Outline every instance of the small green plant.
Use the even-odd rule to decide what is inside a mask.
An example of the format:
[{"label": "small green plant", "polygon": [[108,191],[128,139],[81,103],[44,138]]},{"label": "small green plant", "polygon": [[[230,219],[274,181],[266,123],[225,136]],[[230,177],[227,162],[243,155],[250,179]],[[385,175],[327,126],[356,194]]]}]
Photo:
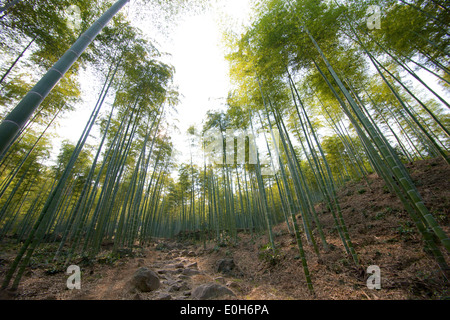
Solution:
[{"label": "small green plant", "polygon": [[277,237],[283,236],[284,234],[283,230],[281,230],[279,231],[274,233],[274,236]]},{"label": "small green plant", "polygon": [[385,214],[385,212],[379,212],[375,215],[374,219],[376,220],[380,220],[384,218]]},{"label": "small green plant", "polygon": [[365,211],[364,209],[361,213],[364,218],[367,219],[368,217],[366,209]]},{"label": "small green plant", "polygon": [[433,211],[432,213],[435,218],[436,216],[436,218],[439,222],[444,223],[448,220],[448,216],[445,213]]},{"label": "small green plant", "polygon": [[54,265],[55,266],[51,266],[44,271],[45,274],[48,275],[53,275],[64,272],[64,269],[63,271],[62,266],[58,266]]},{"label": "small green plant", "polygon": [[399,227],[398,226],[397,231],[403,238],[408,239],[409,239],[414,232],[415,232],[414,228],[413,223],[408,221],[408,222],[401,223]]},{"label": "small green plant", "polygon": [[224,241],[218,243],[218,247],[227,247],[227,243]]},{"label": "small green plant", "polygon": [[362,188],[363,189],[359,189],[358,192],[357,190],[358,194],[362,194],[366,193],[366,189]]},{"label": "small green plant", "polygon": [[386,215],[391,214],[394,212],[394,211],[395,210],[390,207],[385,207],[383,211],[381,211],[377,212],[374,218],[374,220],[379,220],[384,219]]},{"label": "small green plant", "polygon": [[80,261],[76,263],[77,265],[86,266],[91,266],[95,264],[95,259],[90,258],[88,254],[87,253],[83,253],[85,254],[80,255],[79,260]]},{"label": "small green plant", "polygon": [[328,228],[327,231],[331,234],[335,233],[337,230],[335,226],[332,226]]},{"label": "small green plant", "polygon": [[115,253],[111,252],[102,255],[97,258],[98,263],[103,264],[112,265],[119,259],[119,255]]},{"label": "small green plant", "polygon": [[341,264],[344,266],[348,266],[349,264],[348,260],[344,258],[345,259],[340,259],[339,262]]},{"label": "small green plant", "polygon": [[159,243],[157,244],[155,249],[158,251],[164,251],[168,248],[167,247],[165,243]]},{"label": "small green plant", "polygon": [[263,245],[259,250],[259,256],[258,254],[259,259],[267,262],[271,265],[273,266],[277,264],[280,260],[281,256],[280,252],[278,248],[273,249],[270,244]]}]

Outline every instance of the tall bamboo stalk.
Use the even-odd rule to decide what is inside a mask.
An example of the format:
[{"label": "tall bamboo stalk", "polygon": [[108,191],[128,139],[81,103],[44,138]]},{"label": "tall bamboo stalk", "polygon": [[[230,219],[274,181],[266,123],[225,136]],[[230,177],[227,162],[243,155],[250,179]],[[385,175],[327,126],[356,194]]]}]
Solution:
[{"label": "tall bamboo stalk", "polygon": [[100,32],[112,18],[129,0],[119,0],[114,4],[85,32],[77,40],[66,52],[48,71],[27,94],[21,101],[6,117],[0,124],[0,155],[3,155],[9,146],[14,142],[19,132],[25,125],[34,112],[55,86]]}]

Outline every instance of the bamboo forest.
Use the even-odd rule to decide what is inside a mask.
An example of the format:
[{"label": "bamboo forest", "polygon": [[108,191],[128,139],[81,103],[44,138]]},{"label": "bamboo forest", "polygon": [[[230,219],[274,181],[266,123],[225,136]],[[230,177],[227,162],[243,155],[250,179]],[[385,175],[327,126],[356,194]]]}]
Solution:
[{"label": "bamboo forest", "polygon": [[[450,299],[450,6],[446,0],[55,0],[0,0],[0,300],[441,300]],[[199,24],[198,33],[189,31],[184,21],[205,21],[213,16],[212,24]],[[206,103],[186,103],[192,91]],[[218,25],[217,46],[207,35],[215,30]],[[185,50],[169,44],[175,37]]]}]

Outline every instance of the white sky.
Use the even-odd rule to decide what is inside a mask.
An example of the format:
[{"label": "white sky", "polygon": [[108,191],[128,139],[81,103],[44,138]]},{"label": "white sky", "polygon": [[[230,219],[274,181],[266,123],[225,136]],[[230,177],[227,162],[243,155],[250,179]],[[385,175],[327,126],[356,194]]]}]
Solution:
[{"label": "white sky", "polygon": [[225,52],[222,46],[222,31],[220,25],[221,18],[225,15],[229,24],[224,27],[230,27],[233,23],[235,31],[240,24],[246,22],[250,12],[250,0],[223,0],[211,10],[202,14],[184,19],[174,33],[173,42],[165,44],[164,49],[169,51],[172,55],[171,64],[175,66],[176,72],[174,78],[175,84],[179,86],[179,91],[181,95],[181,102],[177,109],[178,113],[173,121],[179,129],[179,134],[171,137],[179,154],[179,161],[188,162],[190,155],[187,140],[186,130],[192,125],[200,129],[205,118],[208,110],[223,109],[225,100],[230,88],[228,72],[228,64],[224,57]]},{"label": "white sky", "polygon": [[178,108],[176,118],[172,120],[179,127],[180,135],[173,137],[174,142],[178,147],[174,148],[183,153],[180,160],[186,161],[186,151],[182,151],[186,138],[185,133],[192,124],[199,128],[208,110],[220,108],[222,98],[227,97],[228,89],[228,66],[223,57],[223,53],[219,46],[221,36],[216,23],[211,15],[204,15],[188,18],[180,27],[174,35],[173,59],[171,63],[175,66],[176,70],[174,79],[179,88],[181,102]]}]

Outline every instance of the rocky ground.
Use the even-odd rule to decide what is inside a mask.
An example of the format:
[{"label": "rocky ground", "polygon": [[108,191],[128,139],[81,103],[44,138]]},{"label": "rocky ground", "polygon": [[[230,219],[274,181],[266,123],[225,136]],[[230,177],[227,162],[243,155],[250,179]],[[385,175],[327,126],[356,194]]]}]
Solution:
[{"label": "rocky ground", "polygon": [[[285,224],[275,226],[273,231],[277,248],[275,253],[267,250],[268,236],[263,234],[238,233],[238,242],[219,246],[212,242],[204,244],[186,241],[156,240],[147,247],[137,247],[132,250],[125,250],[120,259],[112,259],[107,251],[94,262],[81,264],[81,289],[68,290],[66,284],[69,275],[47,263],[33,264],[26,273],[17,292],[1,292],[1,299],[32,300],[46,299],[77,300],[191,300],[216,299],[255,300],[347,299],[355,300],[404,299],[448,299],[450,295],[450,286],[425,248],[424,244],[396,196],[390,193],[379,178],[372,174],[368,184],[364,181],[349,183],[338,195],[350,236],[360,259],[360,266],[356,266],[346,254],[335,229],[331,215],[319,204],[317,210],[330,247],[329,251],[321,250],[319,257],[305,241],[305,250],[315,292],[312,296],[307,288],[304,274],[295,239],[289,232]],[[450,234],[450,167],[439,160],[427,160],[408,165],[413,179],[422,195],[427,206],[447,233]],[[378,265],[381,271],[381,290],[372,290],[367,287],[367,266]],[[2,247],[0,251],[0,281],[15,255]],[[445,257],[450,264],[449,255],[445,252]],[[45,246],[41,254],[45,257]]]},{"label": "rocky ground", "polygon": [[2,299],[49,299],[66,300],[70,299],[81,300],[115,300],[119,299],[134,300],[178,300],[195,299],[199,300],[208,299],[244,299],[240,285],[242,275],[231,258],[218,259],[214,265],[209,265],[208,250],[185,244],[169,241],[159,241],[146,248],[138,248],[113,263],[96,263],[91,266],[81,266],[81,289],[68,290],[66,284],[69,275],[59,272],[49,275],[48,269],[41,267],[29,270],[24,278],[20,289],[15,293],[3,292]]}]

